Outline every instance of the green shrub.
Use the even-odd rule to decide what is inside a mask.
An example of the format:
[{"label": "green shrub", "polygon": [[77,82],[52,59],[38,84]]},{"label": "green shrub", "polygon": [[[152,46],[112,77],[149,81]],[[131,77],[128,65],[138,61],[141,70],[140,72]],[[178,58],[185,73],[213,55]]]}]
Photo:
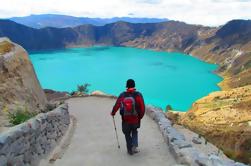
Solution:
[{"label": "green shrub", "polygon": [[31,112],[29,112],[27,107],[17,107],[14,111],[10,112],[11,111],[8,111],[8,115],[9,123],[13,125],[17,125],[22,123],[37,115],[37,113]]},{"label": "green shrub", "polygon": [[77,92],[74,91],[70,92],[71,97],[72,96],[76,94],[75,93]]},{"label": "green shrub", "polygon": [[82,93],[87,94],[89,91],[88,86],[89,88],[90,84],[86,83],[82,85],[78,85],[77,87],[77,91]]}]

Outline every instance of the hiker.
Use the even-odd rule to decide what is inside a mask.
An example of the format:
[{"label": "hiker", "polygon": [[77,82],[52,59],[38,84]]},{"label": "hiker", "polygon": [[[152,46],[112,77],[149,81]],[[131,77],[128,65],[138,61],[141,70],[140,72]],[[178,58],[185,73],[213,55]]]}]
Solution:
[{"label": "hiker", "polygon": [[127,88],[125,92],[121,93],[116,102],[111,113],[112,116],[116,116],[115,115],[119,108],[120,108],[120,113],[122,120],[122,130],[125,136],[127,147],[127,151],[129,155],[134,155],[132,154],[137,153],[140,151],[137,149],[138,145],[138,133],[137,129],[140,128],[140,122],[143,117],[145,112],[145,108],[144,101],[142,94],[135,89],[135,83],[133,79],[128,79],[126,83],[126,88]]}]

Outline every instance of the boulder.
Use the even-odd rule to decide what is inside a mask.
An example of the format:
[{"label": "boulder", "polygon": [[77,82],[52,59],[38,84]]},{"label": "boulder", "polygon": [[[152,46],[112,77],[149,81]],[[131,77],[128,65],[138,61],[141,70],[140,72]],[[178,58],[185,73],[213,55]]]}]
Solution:
[{"label": "boulder", "polygon": [[192,140],[193,143],[197,144],[201,144],[202,143],[201,139],[197,137],[193,137]]},{"label": "boulder", "polygon": [[98,90],[96,90],[92,92],[91,95],[107,95],[103,92]]}]

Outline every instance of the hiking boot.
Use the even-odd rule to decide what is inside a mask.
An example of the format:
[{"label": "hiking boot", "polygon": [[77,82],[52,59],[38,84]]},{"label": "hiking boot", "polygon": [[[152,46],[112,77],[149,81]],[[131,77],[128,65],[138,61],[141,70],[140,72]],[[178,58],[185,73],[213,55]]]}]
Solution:
[{"label": "hiking boot", "polygon": [[135,153],[139,153],[140,152],[138,148],[135,146],[132,147],[132,152]]},{"label": "hiking boot", "polygon": [[133,151],[132,150],[128,150],[127,152],[129,155],[133,155]]}]

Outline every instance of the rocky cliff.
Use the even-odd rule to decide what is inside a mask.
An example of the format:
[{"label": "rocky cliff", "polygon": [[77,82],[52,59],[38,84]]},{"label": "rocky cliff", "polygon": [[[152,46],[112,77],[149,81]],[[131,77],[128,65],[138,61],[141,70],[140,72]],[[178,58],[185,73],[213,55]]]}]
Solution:
[{"label": "rocky cliff", "polygon": [[36,76],[32,65],[29,59],[26,51],[20,46],[12,42],[6,38],[0,38],[0,111],[0,128],[5,125],[5,118],[2,111],[4,107],[8,107],[9,110],[14,109],[18,105],[28,107],[29,111],[34,111],[45,107],[47,100],[43,91]]},{"label": "rocky cliff", "polygon": [[220,148],[230,157],[247,163],[251,163],[251,85],[250,85],[230,90],[215,92],[195,102],[192,107],[191,110],[186,113],[167,113],[168,117],[169,117],[175,122],[179,124],[183,125],[204,136],[211,142],[218,146]]},{"label": "rocky cliff", "polygon": [[184,52],[191,55],[195,56],[207,62],[219,64],[221,66],[217,72],[225,78],[223,82],[219,85],[224,89],[229,89],[243,86],[247,85],[251,83],[251,31],[250,33],[251,25],[251,21],[239,20],[234,20],[229,22],[225,25],[221,27],[214,28],[190,25],[184,23],[176,22],[171,21],[167,23],[166,28],[162,28],[148,36],[142,37],[123,43],[121,45],[143,48],[147,48],[159,50]]}]

